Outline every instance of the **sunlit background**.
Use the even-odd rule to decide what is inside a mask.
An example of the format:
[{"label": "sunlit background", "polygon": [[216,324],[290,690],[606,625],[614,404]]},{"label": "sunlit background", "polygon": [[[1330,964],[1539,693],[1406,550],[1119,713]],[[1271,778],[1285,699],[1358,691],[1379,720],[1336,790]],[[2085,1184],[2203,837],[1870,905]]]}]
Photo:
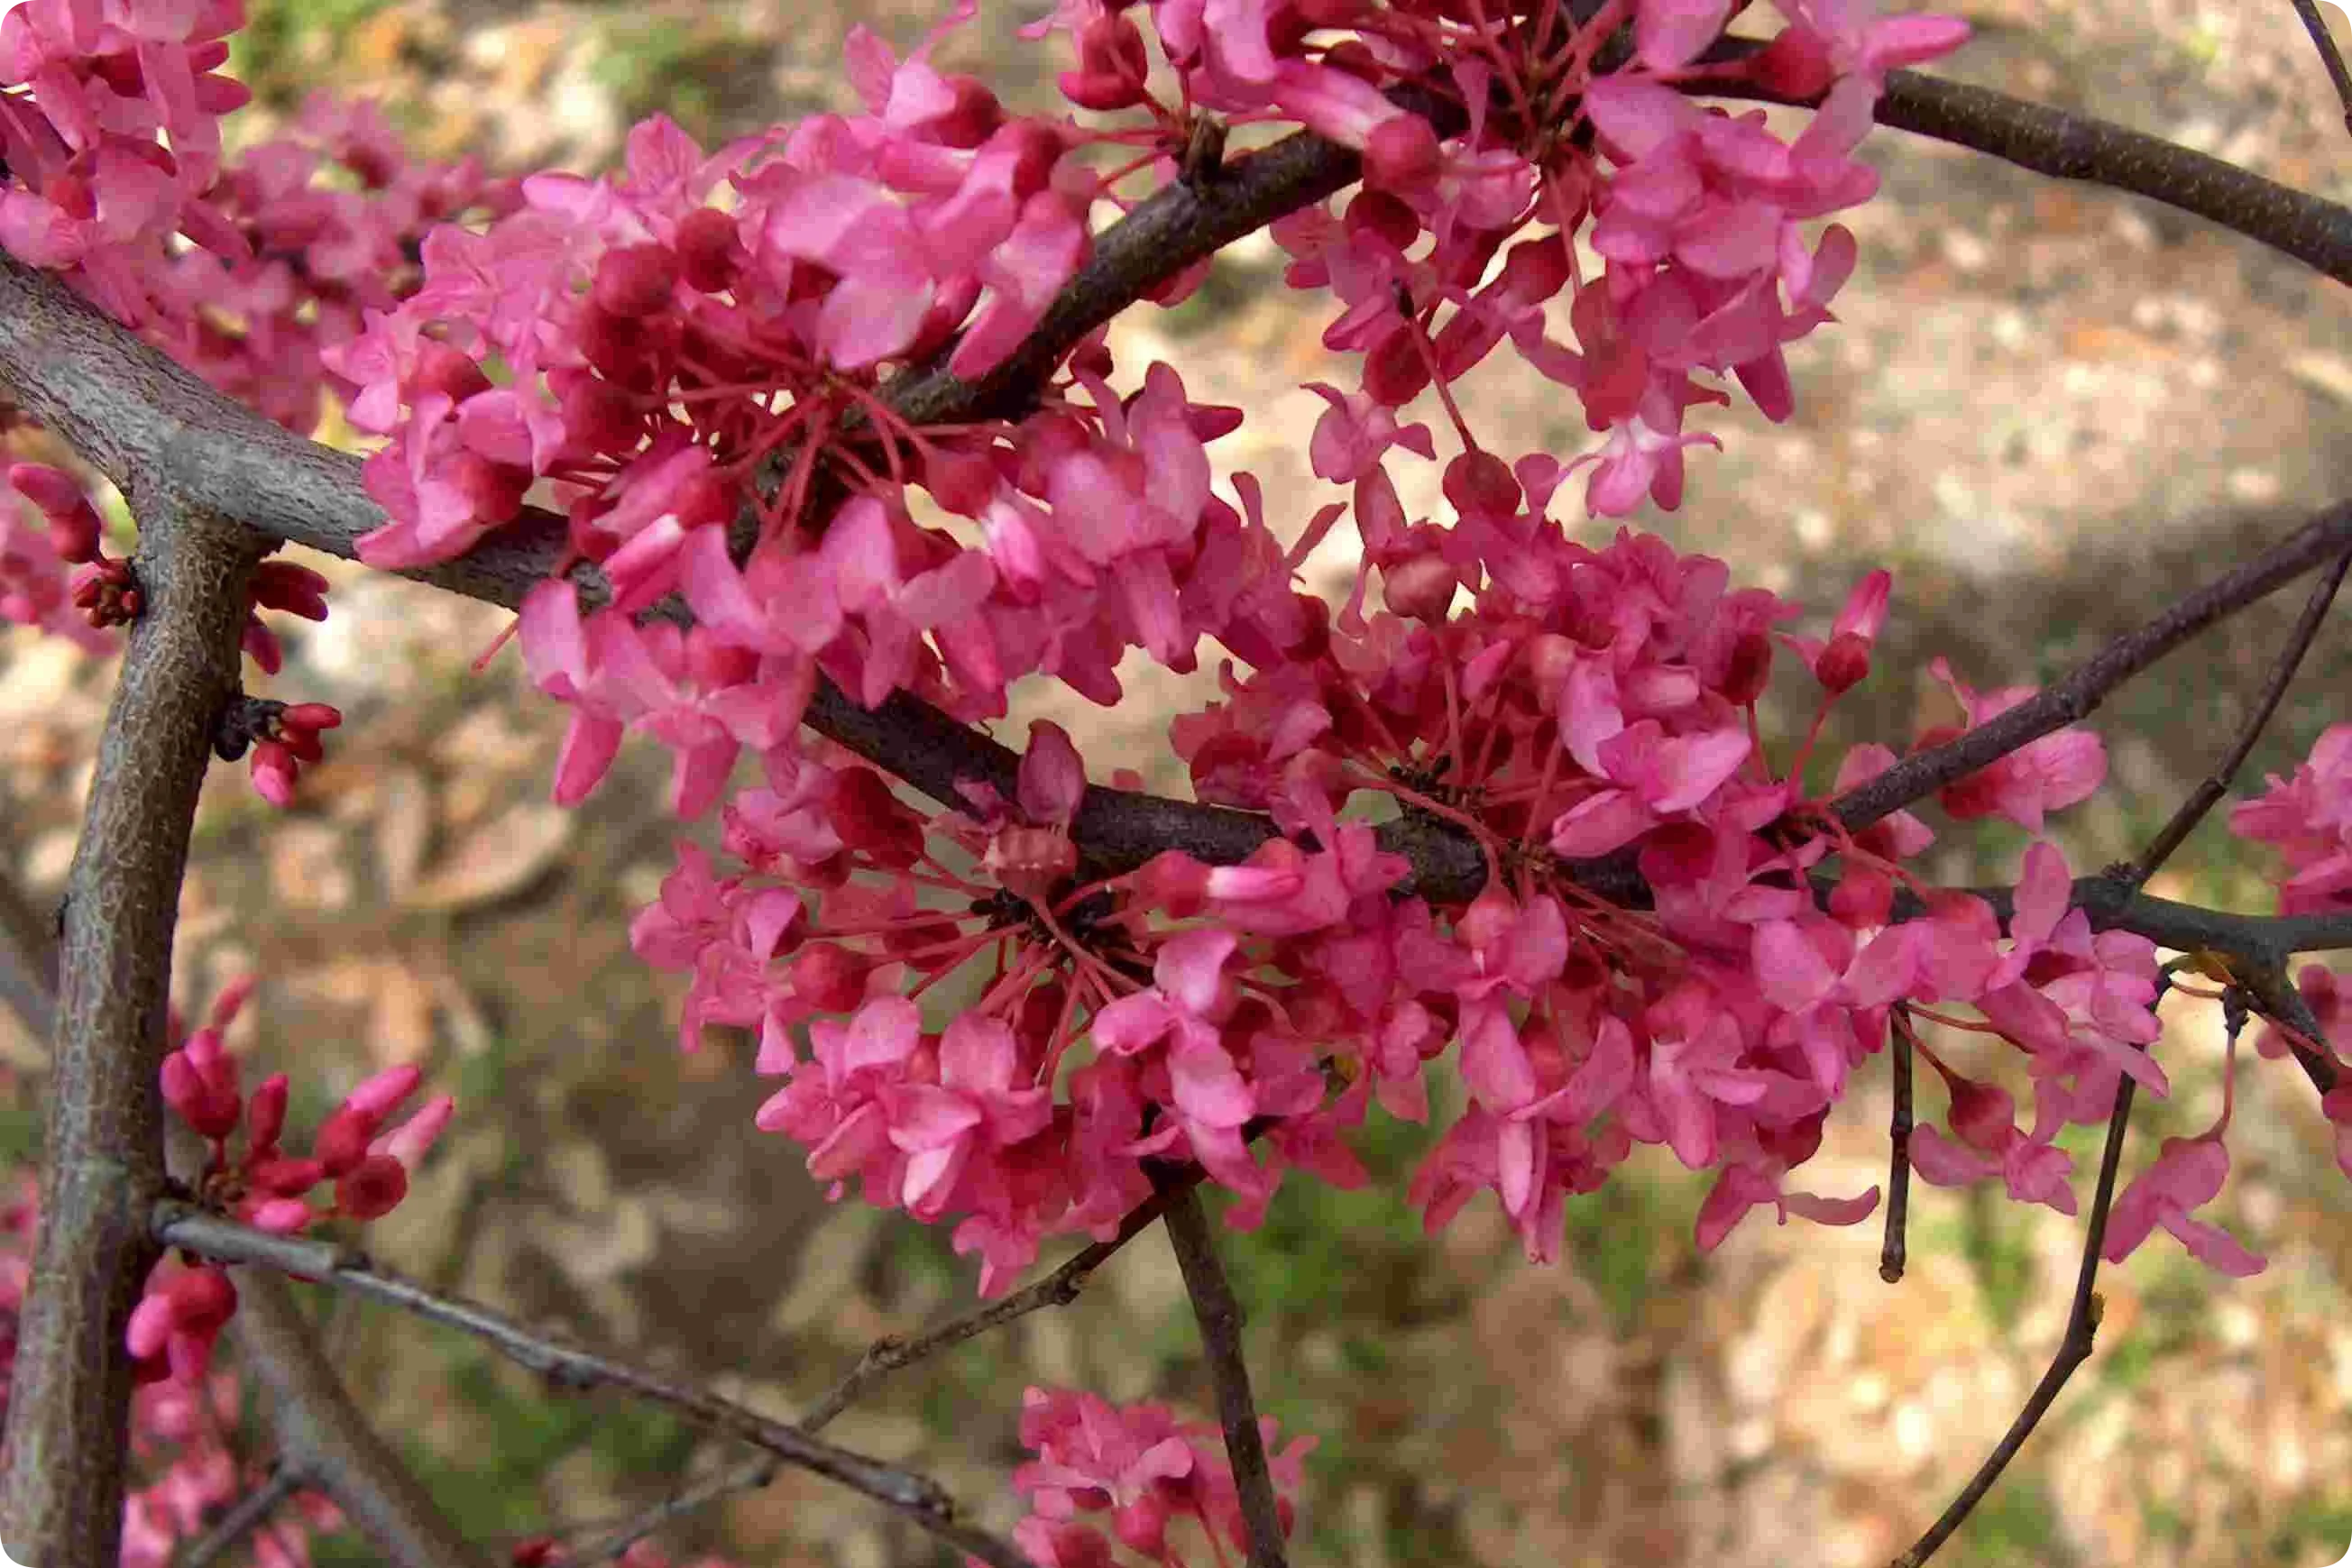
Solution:
[{"label": "sunlit background", "polygon": [[[631,957],[624,928],[672,863],[662,757],[640,747],[582,810],[545,803],[561,711],[527,693],[512,656],[473,674],[504,614],[308,556],[336,582],[331,620],[288,633],[292,656],[267,695],[337,703],[350,717],[291,814],[274,814],[223,764],[200,813],[178,955],[184,1006],[251,969],[265,984],[231,1040],[257,1068],[294,1073],[299,1126],[370,1070],[415,1061],[461,1103],[457,1128],[369,1245],[382,1261],[790,1414],[838,1377],[868,1341],[969,1304],[974,1271],[925,1228],[821,1197],[792,1145],[751,1125],[765,1089],[740,1040],[677,1052],[677,986]],[[1228,1238],[1263,1410],[1318,1438],[1293,1560],[1303,1565],[1881,1564],[1935,1517],[2012,1416],[2057,1343],[2080,1239],[2068,1220],[1994,1196],[1914,1186],[1908,1277],[1879,1281],[1879,1231],[1748,1223],[1705,1260],[1690,1240],[1701,1185],[1655,1148],[1570,1209],[1568,1259],[1531,1269],[1488,1200],[1430,1239],[1402,1193],[1428,1130],[1376,1120],[1361,1145],[1377,1183],[1354,1195],[1293,1179],[1256,1235]],[[1864,148],[1885,188],[1853,214],[1864,258],[1830,325],[1790,351],[1799,412],[1776,428],[1742,402],[1694,416],[1726,449],[1693,454],[1685,507],[1634,520],[1828,616],[1870,566],[1894,570],[1895,605],[1872,680],[1847,701],[1832,738],[1892,743],[1958,716],[1924,666],[1938,652],[1979,687],[2042,681],[2352,486],[2352,316],[2341,287],[2188,217],[1883,131]],[[2100,1348],[2005,1481],[1938,1560],[1957,1564],[2325,1564],[2352,1538],[2352,1206],[2305,1081],[2248,1054],[2219,1218],[2271,1262],[2257,1280],[2218,1281],[2161,1235],[2105,1276]],[[707,142],[855,99],[836,63],[852,19],[911,47],[937,19],[931,5],[253,0],[232,71],[258,90],[249,136],[316,89],[380,97],[423,156],[479,151],[502,168],[604,166],[636,118],[664,111]],[[2289,0],[1982,0],[1949,74],[2164,135],[2337,200],[2352,199],[2352,140]],[[469,1343],[345,1305],[327,1328],[351,1383],[472,1536],[504,1541],[630,1512],[732,1455],[660,1413],[551,1393]],[[1021,1388],[1043,1381],[1213,1412],[1180,1280],[1157,1232],[1130,1247],[1082,1299],[888,1382],[827,1435],[932,1472],[1000,1527],[1022,1511],[1008,1485]],[[1326,300],[1290,295],[1263,239],[1235,246],[1187,305],[1126,317],[1112,333],[1123,388],[1164,357],[1197,399],[1249,411],[1213,458],[1260,476],[1278,529],[1335,497],[1303,460],[1318,401],[1300,382],[1355,375],[1319,348]],[[2163,664],[2102,709],[2111,788],[2053,828],[2078,870],[2134,852],[2220,754],[2300,600],[2290,592]],[[58,642],[0,633],[0,860],[37,899],[61,891],[109,676]],[[748,1565],[919,1563],[930,1549],[861,1500],[792,1472],[664,1534],[674,1555],[720,1548]],[[1140,665],[1116,712],[1040,692],[1014,716],[1059,717],[1094,760],[1181,789],[1164,725],[1210,689]],[[1496,355],[1460,392],[1488,447],[1575,456],[1596,441],[1559,391]],[[2140,1103],[2125,1172],[2219,1108],[2219,1013],[2177,997],[2168,1004],[2171,1103]],[[1014,37],[1037,6],[989,4],[944,49],[1020,107],[1045,107],[1066,48]],[[2245,779],[2292,766],[2352,690],[2352,615],[2340,607]],[[1811,1186],[1847,1194],[1885,1180],[1889,1094],[1875,1063],[1832,1124]],[[2152,891],[2267,913],[2263,868],[2214,818]],[[1927,870],[1946,883],[2013,877],[2023,834],[1946,825]],[[0,1017],[12,1080],[0,1139],[19,1158],[37,1148],[40,1048]],[[1414,516],[1435,510],[1436,467],[1403,459],[1398,477]],[[320,1563],[372,1560],[356,1536],[318,1542]],[[1312,561],[1323,588],[1352,571],[1328,549]],[[2061,1141],[2091,1165],[2096,1128]]]}]

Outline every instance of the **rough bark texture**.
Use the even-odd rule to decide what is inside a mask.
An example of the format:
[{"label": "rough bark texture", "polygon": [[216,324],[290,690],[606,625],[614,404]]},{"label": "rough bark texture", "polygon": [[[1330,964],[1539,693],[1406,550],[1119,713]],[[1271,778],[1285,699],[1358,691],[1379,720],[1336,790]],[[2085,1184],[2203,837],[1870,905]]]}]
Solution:
[{"label": "rough bark texture", "polygon": [[159,1076],[165,1041],[173,934],[195,801],[206,768],[213,719],[236,686],[248,576],[267,543],[247,529],[153,496],[133,497],[146,521],[137,567],[147,605],[132,631],[102,740],[81,841],[69,875],[37,1249],[23,1317],[5,1448],[0,1448],[0,1528],[14,1556],[46,1568],[112,1568],[120,1541],[131,1370],[124,1327],[156,1254],[148,1222],[165,1179]]}]

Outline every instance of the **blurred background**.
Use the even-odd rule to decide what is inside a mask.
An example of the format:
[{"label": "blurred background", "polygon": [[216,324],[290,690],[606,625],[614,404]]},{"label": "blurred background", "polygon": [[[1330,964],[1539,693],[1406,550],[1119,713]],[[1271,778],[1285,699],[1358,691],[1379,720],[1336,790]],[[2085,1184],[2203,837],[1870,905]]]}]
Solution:
[{"label": "blurred background", "polygon": [[[471,674],[503,613],[306,554],[337,583],[328,622],[289,630],[289,667],[265,693],[340,704],[350,720],[283,817],[224,768],[201,812],[177,956],[184,1009],[247,970],[265,981],[231,1040],[256,1071],[291,1071],[305,1126],[364,1072],[413,1061],[461,1102],[454,1131],[370,1248],[391,1265],[789,1415],[833,1383],[867,1342],[969,1305],[973,1272],[929,1229],[821,1197],[792,1146],[751,1124],[765,1090],[740,1040],[677,1051],[677,986],[627,953],[625,926],[673,862],[660,756],[639,747],[582,810],[545,803],[562,712],[527,692],[512,656]],[[1879,1231],[1748,1223],[1706,1260],[1690,1241],[1700,1186],[1658,1149],[1570,1209],[1568,1257],[1531,1269],[1487,1199],[1426,1239],[1402,1190],[1428,1134],[1381,1121],[1362,1147],[1381,1180],[1355,1195],[1292,1181],[1255,1238],[1228,1238],[1264,1412],[1318,1437],[1293,1561],[1302,1564],[1884,1563],[1934,1518],[2011,1419],[2058,1341],[2080,1240],[2070,1221],[1994,1196],[1914,1186],[1907,1278],[1877,1278]],[[1893,569],[1895,603],[1872,680],[1843,703],[1834,739],[1891,742],[1958,716],[1924,667],[1939,652],[1978,687],[2041,682],[2352,487],[2352,302],[2338,285],[2190,218],[1883,130],[1864,147],[1885,193],[1853,214],[1863,260],[1830,325],[1792,350],[1798,413],[1777,428],[1744,405],[1699,411],[1726,450],[1693,453],[1684,508],[1633,520],[1829,617],[1870,566]],[[2104,1277],[2099,1352],[1940,1562],[1979,1565],[2332,1563],[2352,1537],[2352,1203],[2305,1080],[2248,1053],[2219,1218],[2271,1262],[2256,1280],[2220,1281],[2160,1235]],[[939,15],[923,4],[252,0],[234,72],[257,89],[251,136],[318,89],[379,98],[427,157],[478,150],[504,168],[605,166],[633,120],[663,110],[707,142],[853,99],[837,61],[854,19],[910,48]],[[1942,71],[2165,136],[2339,201],[2352,199],[2352,141],[2289,0],[1975,0],[1976,39]],[[632,1512],[733,1455],[630,1403],[554,1396],[467,1342],[349,1306],[329,1326],[349,1379],[471,1534],[501,1542]],[[1106,1269],[1086,1296],[888,1381],[828,1436],[929,1471],[1000,1527],[1021,1511],[1008,1483],[1022,1387],[1043,1381],[1213,1412],[1175,1264],[1155,1231]],[[1278,528],[1330,498],[1302,461],[1316,379],[1353,380],[1317,342],[1328,311],[1280,287],[1278,253],[1261,238],[1229,251],[1193,301],[1131,313],[1113,332],[1124,385],[1164,357],[1199,401],[1244,405],[1250,421],[1213,455],[1260,475]],[[2094,721],[2111,755],[2110,789],[2053,826],[2078,871],[2134,852],[2220,755],[2300,601],[2293,590],[2117,693]],[[37,899],[61,891],[110,674],[55,640],[0,633],[0,860]],[[859,1500],[789,1473],[662,1536],[674,1555],[722,1549],[746,1565],[920,1563],[929,1549]],[[1141,665],[1117,712],[1052,697],[1018,712],[1058,716],[1086,748],[1181,789],[1165,721],[1204,691]],[[1497,354],[1460,394],[1486,445],[1572,456],[1593,440],[1555,390]],[[2170,999],[2172,1099],[2137,1111],[2126,1176],[2219,1110],[2219,1010]],[[2352,693],[2352,612],[2340,606],[2242,784],[2290,768]],[[991,5],[943,50],[1021,108],[1045,107],[1065,52],[1014,37],[1037,6]],[[1833,1123],[1810,1186],[1845,1194],[1885,1180],[1888,1093],[1875,1068]],[[2153,891],[2267,913],[2271,892],[2216,815]],[[1,1016],[0,1155],[36,1148],[40,1049]],[[1948,883],[2013,877],[2025,836],[1999,827],[1945,831],[1927,870]],[[1436,469],[1405,459],[1398,475],[1414,516],[1434,510]],[[370,1560],[355,1537],[320,1541],[321,1563]],[[2066,1140],[2091,1165],[2095,1128]]]}]

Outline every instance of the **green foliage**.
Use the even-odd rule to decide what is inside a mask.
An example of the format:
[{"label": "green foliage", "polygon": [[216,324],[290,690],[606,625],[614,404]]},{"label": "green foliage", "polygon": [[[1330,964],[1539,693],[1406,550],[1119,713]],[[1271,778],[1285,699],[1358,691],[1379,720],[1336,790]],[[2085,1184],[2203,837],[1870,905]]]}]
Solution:
[{"label": "green foliage", "polygon": [[1631,1163],[1612,1174],[1610,1185],[1598,1193],[1570,1197],[1567,1203],[1567,1254],[1575,1268],[1602,1296],[1618,1333],[1631,1333],[1637,1326],[1654,1291],[1670,1273],[1671,1260],[1693,1248],[1693,1228],[1706,1181],[1675,1167],[1662,1173]]},{"label": "green foliage", "polygon": [[716,135],[722,105],[711,85],[757,51],[753,41],[724,18],[695,13],[646,13],[629,9],[603,25],[600,32],[604,49],[592,74],[614,95],[622,120],[633,123],[656,112],[666,113],[706,144]]},{"label": "green foliage", "polygon": [[2065,1548],[2060,1538],[2058,1514],[2046,1483],[2036,1475],[2021,1474],[2013,1467],[1976,1508],[1947,1550],[1958,1568],[2064,1568],[2077,1561],[2076,1554]]},{"label": "green foliage", "polygon": [[1433,1126],[1399,1121],[1375,1111],[1350,1142],[1371,1175],[1369,1186],[1349,1193],[1306,1176],[1286,1182],[1260,1229],[1222,1251],[1235,1289],[1257,1322],[1278,1325],[1285,1337],[1308,1326],[1362,1322],[1370,1333],[1383,1322],[1417,1322],[1439,1308],[1432,1291],[1453,1298],[1462,1287],[1433,1279],[1417,1215],[1404,1199],[1410,1176],[1435,1139]]},{"label": "green foliage", "polygon": [[1967,1188],[1961,1245],[1993,1322],[2005,1333],[2013,1329],[2038,1281],[2024,1214],[1990,1183],[1979,1182]]},{"label": "green foliage", "polygon": [[230,75],[247,85],[259,101],[282,106],[298,103],[313,85],[302,46],[306,38],[339,39],[383,9],[388,0],[248,0],[246,26],[231,36]]}]

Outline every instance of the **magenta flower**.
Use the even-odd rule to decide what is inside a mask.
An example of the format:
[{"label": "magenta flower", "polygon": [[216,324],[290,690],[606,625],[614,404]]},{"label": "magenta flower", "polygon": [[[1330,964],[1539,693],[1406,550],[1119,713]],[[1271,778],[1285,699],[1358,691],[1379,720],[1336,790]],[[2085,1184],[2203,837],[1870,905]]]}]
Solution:
[{"label": "magenta flower", "polygon": [[2219,1227],[2195,1218],[2192,1212],[2218,1196],[2231,1163],[2218,1129],[2195,1138],[2166,1137],[2158,1160],[2139,1175],[2113,1203],[2102,1255],[2111,1262],[2122,1262],[2159,1226],[2173,1234],[2194,1257],[2224,1274],[2243,1278],[2261,1272],[2267,1263]]}]

